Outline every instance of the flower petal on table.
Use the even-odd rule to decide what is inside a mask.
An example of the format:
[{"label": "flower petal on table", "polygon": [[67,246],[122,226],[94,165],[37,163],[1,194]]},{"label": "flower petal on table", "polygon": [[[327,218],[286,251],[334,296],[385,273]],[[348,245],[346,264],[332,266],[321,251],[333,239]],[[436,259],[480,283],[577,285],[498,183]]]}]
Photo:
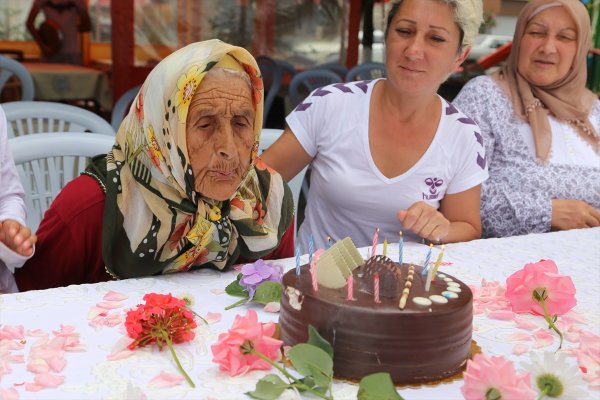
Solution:
[{"label": "flower petal on table", "polygon": [[41,329],[31,329],[33,330],[28,330],[26,333],[27,336],[36,337],[41,337],[48,336],[48,333],[47,333]]},{"label": "flower petal on table", "polygon": [[99,316],[106,316],[107,312],[107,310],[96,306],[90,308],[87,318],[90,320],[91,320]]},{"label": "flower petal on table", "polygon": [[515,316],[514,321],[516,323],[517,327],[522,329],[529,330],[534,330],[539,328],[539,325],[528,319],[524,318],[520,316]]},{"label": "flower petal on table", "polygon": [[116,308],[121,308],[123,305],[122,301],[103,301],[96,304],[97,307],[107,310],[115,309]]},{"label": "flower petal on table", "polygon": [[48,372],[50,368],[47,361],[44,359],[40,358],[36,358],[29,361],[26,366],[27,370],[33,373],[43,373]]},{"label": "flower petal on table", "polygon": [[270,302],[265,305],[264,310],[266,312],[274,313],[278,313],[280,310],[281,306],[279,302]]},{"label": "flower petal on table", "polygon": [[113,291],[109,291],[103,296],[103,300],[110,301],[121,301],[129,298],[128,297],[128,296],[124,294]]},{"label": "flower petal on table", "polygon": [[123,359],[133,355],[134,352],[127,347],[132,343],[132,339],[126,336],[124,336],[116,342],[114,347],[112,353],[107,356],[107,360],[113,361]]},{"label": "flower petal on table", "polygon": [[45,388],[43,385],[41,385],[34,383],[26,383],[25,385],[25,389],[26,391],[35,392],[39,391]]},{"label": "flower petal on table", "polygon": [[535,342],[534,347],[535,348],[540,348],[545,347],[551,345],[554,341],[555,337],[555,333],[553,331],[542,329],[540,329],[534,333],[533,336]]},{"label": "flower petal on table", "polygon": [[529,351],[529,349],[527,345],[520,343],[515,345],[514,345],[512,349],[512,354],[516,355],[520,355],[525,353]]},{"label": "flower petal on table", "polygon": [[4,400],[19,400],[19,394],[14,388],[4,389],[0,388],[0,398]]},{"label": "flower petal on table", "polygon": [[221,321],[222,317],[222,314],[220,313],[207,312],[205,319],[209,324],[211,323],[215,323]]},{"label": "flower petal on table", "polygon": [[212,288],[214,289],[210,289],[210,292],[216,295],[219,295],[225,293],[225,290],[222,288]]},{"label": "flower petal on table", "polygon": [[25,331],[23,326],[22,325],[14,326],[9,325],[5,325],[0,328],[0,340],[3,339],[15,339],[19,340],[23,339],[25,335]]},{"label": "flower petal on table", "polygon": [[505,340],[510,342],[517,341],[528,341],[532,338],[531,334],[526,333],[522,332],[516,332],[506,336]]},{"label": "flower petal on table", "polygon": [[49,359],[48,358],[47,362],[51,369],[55,372],[60,372],[65,368],[66,364],[66,359],[63,357],[53,357]]},{"label": "flower petal on table", "polygon": [[173,374],[165,371],[161,371],[158,375],[151,379],[148,385],[149,388],[157,389],[166,388],[176,386],[180,384],[184,381],[184,376],[177,374]]},{"label": "flower petal on table", "polygon": [[511,320],[515,317],[515,313],[509,310],[495,310],[488,313],[488,318],[492,319],[503,320],[508,321],[506,320]]},{"label": "flower petal on table", "polygon": [[76,327],[68,325],[62,325],[61,323],[60,330],[56,331],[53,331],[54,335],[60,337],[64,337],[71,336],[75,334],[76,334]]},{"label": "flower petal on table", "polygon": [[61,385],[65,381],[65,377],[61,375],[57,375],[49,373],[40,373],[35,376],[34,381],[37,384],[47,388],[55,388]]}]

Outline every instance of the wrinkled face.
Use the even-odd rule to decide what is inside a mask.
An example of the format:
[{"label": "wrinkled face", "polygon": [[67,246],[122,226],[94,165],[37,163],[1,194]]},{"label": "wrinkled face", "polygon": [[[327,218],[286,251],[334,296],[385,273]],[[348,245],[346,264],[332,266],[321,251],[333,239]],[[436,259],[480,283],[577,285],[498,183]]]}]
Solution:
[{"label": "wrinkled face", "polygon": [[191,102],[186,123],[186,136],[188,153],[194,177],[195,191],[206,197],[221,201],[227,200],[235,193],[250,162],[251,152],[254,142],[254,132],[253,128],[255,112],[251,99],[251,90],[248,82],[238,76],[218,71],[214,74],[208,73],[201,82]]},{"label": "wrinkled face", "polygon": [[564,78],[572,67],[578,43],[576,22],[563,6],[557,6],[546,9],[534,16],[527,25],[523,36],[521,40],[518,58],[518,71],[531,83],[538,86],[545,86],[550,85]]},{"label": "wrinkled face", "polygon": [[390,83],[404,91],[415,92],[435,92],[439,86],[467,57],[469,49],[459,53],[460,30],[453,17],[453,11],[450,5],[434,0],[405,0],[391,22],[386,40],[386,66]]}]

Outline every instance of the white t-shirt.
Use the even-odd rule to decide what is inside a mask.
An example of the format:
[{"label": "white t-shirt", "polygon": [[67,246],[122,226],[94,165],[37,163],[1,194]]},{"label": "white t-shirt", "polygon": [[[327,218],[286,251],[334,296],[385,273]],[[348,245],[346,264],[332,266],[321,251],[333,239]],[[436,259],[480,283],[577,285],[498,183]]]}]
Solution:
[{"label": "white t-shirt", "polygon": [[[379,243],[387,237],[388,243],[399,240],[399,231],[404,229],[395,215],[399,210],[406,209],[416,202],[424,201],[437,209],[444,195],[462,192],[482,183],[488,175],[482,138],[475,123],[440,97],[442,104],[442,114],[436,134],[430,146],[420,160],[406,172],[394,178],[387,178],[377,168],[371,156],[368,134],[370,99],[376,81],[368,81],[334,84],[316,90],[285,119],[287,123],[306,152],[313,157],[310,187],[304,221],[299,230],[299,241],[302,252],[308,251],[309,234],[314,234],[316,248],[326,247],[326,239],[329,235],[334,241],[350,236],[357,246],[371,246],[374,230],[380,228]],[[418,240],[407,230],[404,234],[406,239]]]}]

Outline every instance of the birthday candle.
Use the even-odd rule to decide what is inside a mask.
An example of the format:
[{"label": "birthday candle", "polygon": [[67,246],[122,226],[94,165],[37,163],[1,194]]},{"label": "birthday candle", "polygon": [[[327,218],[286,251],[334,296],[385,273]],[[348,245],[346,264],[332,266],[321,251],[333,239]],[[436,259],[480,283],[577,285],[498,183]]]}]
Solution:
[{"label": "birthday candle", "polygon": [[403,234],[401,230],[399,233],[400,237],[399,242],[399,265],[402,266],[403,262]]},{"label": "birthday candle", "polygon": [[373,239],[372,247],[371,256],[374,257],[376,253],[376,249],[378,241],[378,236],[379,228],[377,228],[374,234]]},{"label": "birthday candle", "polygon": [[434,268],[432,273],[431,280],[434,280],[438,269],[441,263],[444,253],[445,248],[445,244],[444,243],[441,247],[441,251],[438,257]]},{"label": "birthday candle", "polygon": [[430,244],[429,247],[424,263],[422,272],[422,276],[424,276],[426,275],[428,270],[429,270],[429,261],[430,261],[433,244]]},{"label": "birthday candle", "polygon": [[374,276],[374,299],[375,303],[380,303],[379,282],[379,274],[376,272]]},{"label": "birthday candle", "polygon": [[328,250],[331,246],[331,237],[329,236],[327,236],[327,248]]},{"label": "birthday candle", "polygon": [[316,293],[318,290],[317,276],[316,272],[315,263],[313,262],[311,262],[310,266],[310,270],[312,282],[313,289]]},{"label": "birthday candle", "polygon": [[296,267],[296,274],[299,275],[300,275],[300,252],[299,247],[297,244],[295,249]]},{"label": "birthday candle", "polygon": [[383,249],[383,256],[386,256],[387,254],[387,238],[384,238]]},{"label": "birthday candle", "polygon": [[347,299],[349,301],[354,301],[353,294],[353,275],[351,275],[348,277],[347,284],[348,288]]},{"label": "birthday candle", "polygon": [[309,239],[308,247],[309,255],[309,264],[313,263],[312,262],[313,255],[314,249],[314,238],[312,234],[310,234]]},{"label": "birthday candle", "polygon": [[425,286],[425,291],[428,292],[429,292],[430,288],[432,272],[432,269],[430,268],[428,268],[427,272],[427,276]]}]

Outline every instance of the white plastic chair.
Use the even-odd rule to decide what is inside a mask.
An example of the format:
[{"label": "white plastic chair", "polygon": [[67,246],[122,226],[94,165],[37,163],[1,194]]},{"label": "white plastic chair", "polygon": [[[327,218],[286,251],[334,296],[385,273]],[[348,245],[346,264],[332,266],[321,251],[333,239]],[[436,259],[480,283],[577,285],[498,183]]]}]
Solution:
[{"label": "white plastic chair", "polygon": [[385,64],[377,62],[370,62],[361,64],[355,66],[348,71],[345,78],[346,82],[356,81],[363,80],[369,80],[387,77],[387,72]]},{"label": "white plastic chair", "polygon": [[[294,215],[294,221],[295,227],[294,238],[296,239],[298,227],[297,222],[298,208],[298,204],[304,178],[308,167],[306,167],[287,183],[292,192],[295,210]],[[259,154],[261,153],[274,143],[281,135],[284,131],[280,129],[273,129],[265,128],[262,129],[259,147]]]},{"label": "white plastic chair", "polygon": [[41,133],[10,138],[8,142],[17,168],[18,173],[26,194],[26,204],[28,212],[27,222],[32,231],[36,231],[45,212],[61,189],[70,181],[79,175],[86,167],[90,157],[110,151],[115,140],[112,136],[83,132],[69,132],[68,134],[62,133]]},{"label": "white plastic chair", "polygon": [[122,121],[129,110],[131,105],[138,93],[142,85],[138,85],[133,87],[128,90],[118,99],[113,108],[111,116],[111,124],[115,132],[117,132],[119,128]]},{"label": "white plastic chair", "polygon": [[15,75],[21,81],[21,99],[24,100],[33,101],[34,97],[34,83],[30,73],[22,64],[8,57],[0,56],[0,92],[2,92],[3,87],[11,76]]},{"label": "white plastic chair", "polygon": [[100,134],[109,135],[114,138],[115,132],[110,124],[100,116],[82,108],[66,104],[61,103],[37,101],[18,101],[1,104],[7,117],[8,133],[8,138],[17,137],[34,133],[49,132],[92,132]]}]

